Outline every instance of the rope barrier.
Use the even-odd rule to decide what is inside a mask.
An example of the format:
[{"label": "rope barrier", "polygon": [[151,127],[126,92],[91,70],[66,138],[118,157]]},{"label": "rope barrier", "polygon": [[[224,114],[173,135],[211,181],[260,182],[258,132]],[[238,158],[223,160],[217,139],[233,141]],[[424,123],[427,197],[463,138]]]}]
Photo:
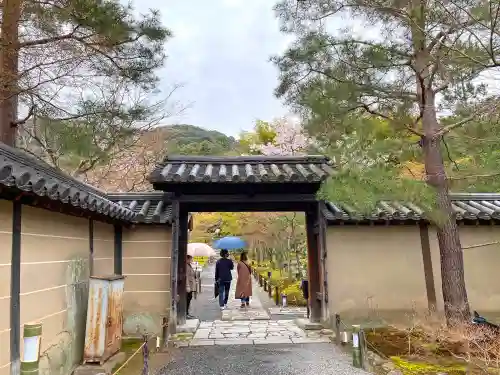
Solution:
[{"label": "rope barrier", "polygon": [[[358,325],[348,326],[345,322],[341,320],[339,315],[337,313],[335,317],[336,319],[336,335],[340,335],[341,331],[352,331],[352,344],[353,348],[352,352],[353,358],[353,365],[356,367],[360,367],[365,368],[367,363],[366,358],[368,349],[384,359],[389,359],[389,357],[381,352],[375,345],[368,340],[365,330]],[[348,338],[346,342],[341,342],[341,338],[337,336],[336,341],[337,344],[345,344],[350,341]]]},{"label": "rope barrier", "polygon": [[146,344],[146,342],[144,342],[124,363],[111,375],[115,375],[126,366],[137,353],[142,350],[142,349]]}]

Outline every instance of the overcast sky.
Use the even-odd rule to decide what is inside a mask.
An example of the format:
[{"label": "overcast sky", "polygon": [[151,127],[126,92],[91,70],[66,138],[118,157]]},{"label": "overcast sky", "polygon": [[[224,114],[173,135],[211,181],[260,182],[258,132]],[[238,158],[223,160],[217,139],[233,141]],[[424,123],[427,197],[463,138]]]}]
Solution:
[{"label": "overcast sky", "polygon": [[273,64],[269,62],[269,57],[284,50],[287,44],[288,37],[280,33],[278,23],[272,10],[274,0],[147,0],[135,3],[139,10],[147,8],[160,9],[165,25],[173,31],[175,37],[165,46],[169,57],[161,75],[164,89],[168,92],[168,87],[174,83],[181,83],[185,86],[176,94],[175,98],[185,104],[192,103],[191,107],[176,121],[221,131],[230,135],[238,135],[242,129],[251,130],[255,119],[271,120],[286,113],[286,110],[272,94],[277,82],[277,71]]}]

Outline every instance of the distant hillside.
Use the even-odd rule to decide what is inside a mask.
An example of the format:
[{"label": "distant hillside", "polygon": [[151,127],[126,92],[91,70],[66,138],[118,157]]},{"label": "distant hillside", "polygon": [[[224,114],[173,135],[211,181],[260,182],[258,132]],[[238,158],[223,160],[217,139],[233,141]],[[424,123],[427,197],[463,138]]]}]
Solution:
[{"label": "distant hillside", "polygon": [[44,162],[57,167],[78,178],[110,191],[123,191],[151,189],[145,178],[157,163],[167,155],[238,155],[238,141],[220,132],[186,124],[160,126],[146,130],[140,130],[132,134],[128,140],[107,149],[106,142],[110,134],[108,130],[94,136],[93,128],[72,128],[58,124],[41,128],[38,123],[38,137],[31,136],[35,133],[33,124],[29,122],[23,128],[29,129],[19,132],[18,146]]},{"label": "distant hillside", "polygon": [[157,127],[149,132],[154,134],[163,140],[165,148],[169,154],[194,155],[222,155],[233,152],[237,146],[237,142],[235,139],[215,130],[207,130],[196,126],[183,124],[171,125]]},{"label": "distant hillside", "polygon": [[234,138],[217,131],[203,129],[196,126],[183,124],[179,125],[160,126],[144,132],[137,143],[133,146],[119,153],[119,156],[114,158],[107,163],[99,165],[85,175],[85,181],[109,191],[144,191],[153,188],[146,180],[148,175],[153,169],[156,163],[160,161],[167,155],[239,155],[238,148],[238,143]]}]

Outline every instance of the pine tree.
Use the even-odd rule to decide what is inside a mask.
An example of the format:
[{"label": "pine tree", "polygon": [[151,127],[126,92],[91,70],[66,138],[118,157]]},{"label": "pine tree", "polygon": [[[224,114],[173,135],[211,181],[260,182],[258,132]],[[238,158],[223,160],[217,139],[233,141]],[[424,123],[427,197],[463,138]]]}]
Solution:
[{"label": "pine tree", "polygon": [[[498,147],[493,136],[498,128],[494,118],[498,101],[485,84],[484,76],[498,67],[500,2],[496,1],[466,0],[282,0],[275,8],[283,26],[283,31],[296,35],[295,43],[283,55],[273,58],[281,73],[277,94],[306,118],[308,130],[319,139],[339,164],[341,174],[330,181],[326,188],[329,198],[350,202],[367,211],[380,199],[405,199],[437,210],[428,217],[436,223],[441,260],[442,284],[446,315],[449,323],[470,317],[464,278],[463,255],[458,230],[449,195],[450,176],[458,164],[450,156],[450,152],[464,150],[464,133],[477,131],[478,126],[487,126],[490,140]],[[419,181],[400,177],[410,160],[422,161],[425,167],[425,180]],[[457,114],[456,121],[439,119],[440,112]],[[474,157],[475,169],[491,167],[493,163],[480,163],[480,158]],[[340,29],[337,25],[350,20],[355,29]],[[452,151],[446,146],[454,141]]]},{"label": "pine tree", "polygon": [[[137,17],[132,8],[115,0],[51,0],[42,2],[31,0],[4,0],[1,15],[0,62],[0,141],[11,145],[15,144],[16,128],[36,113],[56,120],[73,120],[83,118],[88,114],[97,115],[96,111],[102,110],[103,97],[110,93],[103,93],[103,87],[121,86],[124,94],[133,95],[135,90],[153,92],[158,81],[155,71],[165,62],[164,44],[170,35],[169,31],[161,25],[158,11],[153,11]],[[18,104],[27,109],[27,116],[19,120],[17,112]],[[113,106],[116,116],[123,115],[124,111],[119,111]]]}]

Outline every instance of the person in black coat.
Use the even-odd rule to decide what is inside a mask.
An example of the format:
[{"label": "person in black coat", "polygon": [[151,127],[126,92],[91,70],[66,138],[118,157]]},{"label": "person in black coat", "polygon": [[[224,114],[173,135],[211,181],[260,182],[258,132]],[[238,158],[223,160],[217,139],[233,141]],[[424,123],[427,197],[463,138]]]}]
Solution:
[{"label": "person in black coat", "polygon": [[215,281],[218,286],[219,290],[219,305],[222,311],[227,305],[232,278],[232,271],[234,268],[233,260],[229,259],[229,254],[228,250],[222,249],[220,253],[221,258],[216,262],[215,273]]}]

